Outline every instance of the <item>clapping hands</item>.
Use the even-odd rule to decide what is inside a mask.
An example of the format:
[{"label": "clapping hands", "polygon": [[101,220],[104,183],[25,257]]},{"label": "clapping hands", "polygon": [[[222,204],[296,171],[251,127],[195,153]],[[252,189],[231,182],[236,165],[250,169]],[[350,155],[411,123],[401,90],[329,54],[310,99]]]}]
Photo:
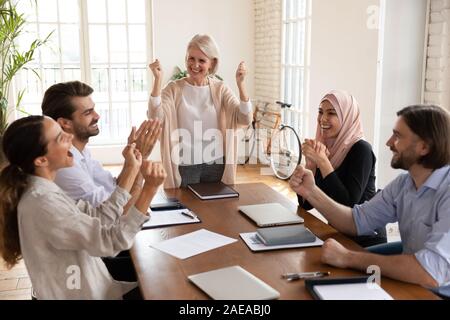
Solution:
[{"label": "clapping hands", "polygon": [[157,140],[160,136],[162,130],[161,126],[161,122],[157,119],[151,119],[143,122],[137,131],[134,126],[128,138],[128,144],[135,143],[137,149],[141,152],[143,159],[147,159],[151,152]]},{"label": "clapping hands", "polygon": [[136,144],[134,143],[130,143],[132,144],[129,144],[123,149],[122,154],[125,158],[124,167],[129,168],[133,170],[136,170],[141,166],[142,162],[142,156],[139,150],[136,149]]},{"label": "clapping hands", "polygon": [[140,171],[145,181],[144,188],[157,189],[164,181],[167,175],[161,163],[144,160],[141,167]]},{"label": "clapping hands", "polygon": [[306,168],[311,169],[316,168],[320,163],[324,161],[328,161],[329,152],[326,146],[321,142],[316,140],[310,139],[305,139],[305,141],[302,145],[302,153],[305,157],[306,161]]}]

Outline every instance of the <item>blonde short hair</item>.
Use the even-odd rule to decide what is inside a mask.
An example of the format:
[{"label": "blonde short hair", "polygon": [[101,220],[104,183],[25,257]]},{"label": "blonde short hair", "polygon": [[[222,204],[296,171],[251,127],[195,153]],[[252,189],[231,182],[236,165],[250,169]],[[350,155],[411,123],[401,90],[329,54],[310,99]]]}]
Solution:
[{"label": "blonde short hair", "polygon": [[195,47],[202,51],[212,62],[212,66],[209,71],[211,75],[216,74],[219,64],[219,52],[218,47],[216,43],[213,38],[207,35],[196,34],[190,41],[187,47],[185,62],[187,66],[188,52],[191,48]]}]

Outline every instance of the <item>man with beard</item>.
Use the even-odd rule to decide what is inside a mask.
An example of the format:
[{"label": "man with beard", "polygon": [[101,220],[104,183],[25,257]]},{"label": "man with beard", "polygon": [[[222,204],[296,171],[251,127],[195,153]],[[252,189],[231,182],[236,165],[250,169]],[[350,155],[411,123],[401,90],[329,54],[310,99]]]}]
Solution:
[{"label": "man with beard", "polygon": [[406,107],[397,113],[398,117],[391,138],[387,141],[387,145],[393,153],[391,164],[393,168],[409,171],[399,176],[368,202],[350,208],[337,203],[327,196],[316,186],[312,172],[299,165],[290,182],[290,187],[320,211],[335,229],[352,236],[370,234],[373,230],[384,226],[388,223],[398,222],[402,240],[403,250],[400,254],[382,255],[363,251],[359,252],[349,250],[333,239],[329,239],[323,244],[322,262],[341,268],[354,268],[365,272],[369,266],[374,265],[379,267],[383,275],[398,280],[418,284],[431,289],[445,298],[450,296],[450,117],[448,112],[436,106],[417,105]]},{"label": "man with beard", "polygon": [[[78,81],[59,83],[50,87],[45,93],[41,107],[43,114],[52,118],[57,121],[64,131],[73,135],[72,146],[70,150],[73,156],[74,163],[73,167],[57,170],[55,183],[71,197],[76,201],[85,200],[95,207],[100,205],[109,198],[121,180],[123,168],[117,179],[112,176],[110,172],[104,169],[100,163],[92,158],[90,153],[86,146],[90,138],[99,134],[98,122],[100,117],[95,110],[95,104],[92,98],[93,89],[88,85]],[[148,158],[161,131],[161,126],[159,120],[148,120],[143,122],[137,131],[133,128],[128,139],[128,144],[135,143],[137,149],[141,152],[143,159]],[[103,260],[114,279],[124,281],[136,281],[135,272],[128,251],[124,251],[116,257],[105,257]],[[124,208],[125,212],[133,205],[141,191],[143,183],[142,175],[138,174],[130,191],[131,198]]]},{"label": "man with beard", "polygon": [[[98,122],[100,117],[95,110],[95,104],[91,96],[94,90],[89,86],[78,81],[59,83],[50,87],[45,93],[42,105],[42,113],[56,120],[65,132],[73,134],[73,146],[70,150],[74,158],[74,167],[62,169],[57,172],[55,183],[63,189],[74,200],[84,200],[96,207],[109,198],[121,178],[121,174],[115,179],[110,172],[104,169],[98,161],[94,160],[86,146],[90,138],[99,134]],[[161,131],[159,121],[148,120],[143,122],[138,131],[133,128],[129,138],[128,144],[135,142],[144,159],[148,157]],[[142,183],[142,178],[139,174],[131,191],[132,198],[124,210],[128,209],[139,193]]]}]

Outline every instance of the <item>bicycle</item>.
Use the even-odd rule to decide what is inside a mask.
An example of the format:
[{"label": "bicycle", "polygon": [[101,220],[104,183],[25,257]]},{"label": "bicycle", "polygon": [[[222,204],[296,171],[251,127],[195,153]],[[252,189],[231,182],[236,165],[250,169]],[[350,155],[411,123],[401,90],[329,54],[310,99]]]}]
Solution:
[{"label": "bicycle", "polygon": [[[300,139],[295,129],[290,126],[281,123],[281,114],[283,109],[290,108],[291,104],[279,101],[276,101],[275,105],[267,102],[256,102],[252,122],[248,127],[243,138],[245,154],[244,165],[249,163],[250,159],[254,158],[264,164],[270,164],[272,170],[279,179],[286,180],[290,178],[298,164],[300,164],[302,155]],[[262,153],[260,153],[260,145],[262,145]],[[256,158],[255,155],[255,147],[256,149]]]}]

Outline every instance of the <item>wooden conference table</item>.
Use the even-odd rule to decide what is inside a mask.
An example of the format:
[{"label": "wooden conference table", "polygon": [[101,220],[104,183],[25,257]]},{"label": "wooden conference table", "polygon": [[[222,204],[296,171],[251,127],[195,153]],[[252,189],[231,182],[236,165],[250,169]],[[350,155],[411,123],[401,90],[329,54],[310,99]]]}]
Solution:
[{"label": "wooden conference table", "polygon": [[[281,278],[282,273],[294,272],[331,271],[331,277],[364,275],[360,272],[335,268],[320,262],[321,247],[278,250],[253,253],[239,236],[240,233],[256,231],[256,225],[236,209],[241,205],[277,202],[295,211],[296,205],[274,190],[262,183],[234,185],[234,189],[240,193],[240,198],[201,201],[187,189],[165,189],[166,195],[176,197],[199,216],[201,223],[183,225],[145,230],[138,233],[131,254],[144,299],[175,299],[180,300],[207,299],[209,297],[187,279],[189,275],[235,265],[239,265],[280,292],[280,299],[313,299],[305,288],[304,280],[289,282]],[[182,260],[150,247],[150,244],[198,230],[203,228],[238,240],[237,242]],[[433,293],[419,286],[405,283],[382,277],[381,286],[395,299],[439,299]],[[363,250],[356,243],[305,211],[299,209],[298,214],[304,218],[306,226],[322,240],[332,237],[350,249]]]}]

